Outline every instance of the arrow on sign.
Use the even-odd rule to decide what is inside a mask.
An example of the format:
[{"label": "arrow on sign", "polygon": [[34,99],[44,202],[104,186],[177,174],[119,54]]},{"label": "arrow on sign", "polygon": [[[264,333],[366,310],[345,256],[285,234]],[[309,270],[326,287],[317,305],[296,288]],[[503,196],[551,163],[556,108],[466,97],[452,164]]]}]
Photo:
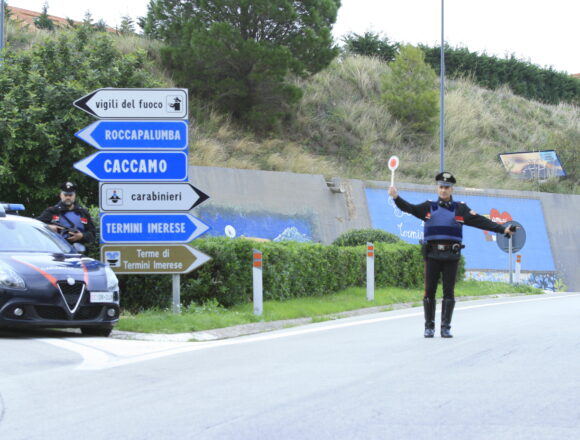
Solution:
[{"label": "arrow on sign", "polygon": [[188,147],[188,130],[187,121],[142,121],[128,120],[122,121],[102,120],[93,123],[77,132],[75,136],[98,149],[145,149],[182,150]]},{"label": "arrow on sign", "polygon": [[184,274],[192,271],[211,259],[209,256],[187,245],[132,245],[124,244],[122,245],[103,245],[101,248],[101,260],[107,263],[116,273],[123,274],[152,273],[179,273]]},{"label": "arrow on sign", "polygon": [[100,151],[77,162],[73,166],[78,170],[99,181],[182,181],[187,180],[187,152],[142,152]]},{"label": "arrow on sign", "polygon": [[106,213],[101,215],[101,242],[106,243],[187,243],[207,232],[211,228],[197,218],[188,213],[170,214],[118,214]]},{"label": "arrow on sign", "polygon": [[142,211],[146,212],[157,211],[188,211],[210,198],[204,192],[187,183],[120,183],[101,183],[100,188],[100,211]]},{"label": "arrow on sign", "polygon": [[96,90],[75,101],[74,106],[100,119],[186,119],[188,114],[188,89],[160,89],[148,88],[138,89],[105,88]]}]

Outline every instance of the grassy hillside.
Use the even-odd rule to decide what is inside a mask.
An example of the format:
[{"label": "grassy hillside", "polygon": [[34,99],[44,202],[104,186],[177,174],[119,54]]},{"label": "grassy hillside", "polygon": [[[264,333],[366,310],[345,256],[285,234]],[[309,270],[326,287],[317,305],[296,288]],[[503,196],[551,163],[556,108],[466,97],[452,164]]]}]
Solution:
[{"label": "grassy hillside", "polygon": [[[410,141],[405,139],[402,126],[379,101],[381,75],[389,69],[387,64],[376,59],[356,56],[338,58],[325,70],[306,80],[294,80],[305,92],[292,120],[286,121],[276,132],[266,137],[260,137],[239,127],[226,116],[217,113],[204,103],[193,100],[190,113],[190,164],[197,165],[298,172],[374,180],[390,180],[390,175],[385,162],[394,153],[402,159],[397,180],[416,183],[430,183],[439,168],[439,134]],[[517,97],[506,88],[490,91],[477,86],[469,79],[446,81],[445,141],[446,145],[445,168],[455,173],[461,186],[532,190],[580,194],[580,108],[571,104],[547,105]],[[498,159],[498,153],[556,149],[569,177],[541,182],[520,181],[509,177]],[[170,73],[161,68],[158,43],[135,36],[113,36],[122,52],[131,52],[137,49],[145,50],[153,61],[148,68],[168,86],[173,86]],[[24,50],[49,35],[43,31],[17,29],[8,25],[7,36],[12,47]]]},{"label": "grassy hillside", "polygon": [[[351,56],[333,61],[329,68],[309,79],[295,82],[306,91],[295,116],[277,135],[267,139],[260,139],[235,127],[225,118],[207,112],[194,134],[190,160],[193,164],[317,173],[362,179],[389,180],[391,175],[385,164],[389,156],[396,153],[401,159],[398,180],[416,183],[430,183],[439,168],[439,134],[411,142],[405,140],[401,124],[390,115],[388,109],[379,102],[381,74],[389,68],[387,64],[376,59]],[[506,88],[492,91],[476,86],[469,79],[446,81],[445,142],[446,146],[445,167],[458,175],[461,186],[532,190],[580,194],[580,108],[569,104],[547,105],[517,97]],[[556,149],[569,176],[565,179],[555,179],[540,183],[509,178],[498,157],[498,153],[541,150]]]}]

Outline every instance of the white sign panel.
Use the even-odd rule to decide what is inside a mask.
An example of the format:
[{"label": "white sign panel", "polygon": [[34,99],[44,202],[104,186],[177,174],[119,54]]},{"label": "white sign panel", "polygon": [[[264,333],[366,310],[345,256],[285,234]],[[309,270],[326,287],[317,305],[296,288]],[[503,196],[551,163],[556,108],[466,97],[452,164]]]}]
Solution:
[{"label": "white sign panel", "polygon": [[175,211],[189,211],[210,197],[188,183],[127,183],[117,182],[115,183],[100,183],[100,208],[102,212],[117,211],[138,211],[149,212],[164,211],[168,212]]},{"label": "white sign panel", "polygon": [[187,119],[188,113],[188,89],[156,89],[152,88],[138,89],[103,88],[94,91],[75,101],[74,106],[100,119]]}]

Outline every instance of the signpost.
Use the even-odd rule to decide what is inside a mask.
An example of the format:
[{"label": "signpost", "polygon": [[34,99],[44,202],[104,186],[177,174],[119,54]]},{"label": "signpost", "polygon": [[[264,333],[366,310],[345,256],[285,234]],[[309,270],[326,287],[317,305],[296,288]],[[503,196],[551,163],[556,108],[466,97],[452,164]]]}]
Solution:
[{"label": "signpost", "polygon": [[187,89],[156,89],[152,88],[146,89],[133,88],[129,89],[115,88],[102,88],[92,92],[75,101],[74,106],[100,119],[187,119],[188,113],[188,94]]},{"label": "signpost", "polygon": [[210,257],[196,249],[184,244],[174,245],[132,245],[128,244],[118,245],[107,245],[101,246],[101,260],[109,264],[115,273],[122,274],[184,274],[189,273],[209,260]]},{"label": "signpost", "polygon": [[204,192],[187,183],[117,183],[101,183],[100,188],[100,209],[105,212],[112,211],[150,212],[161,211],[167,212],[176,211],[189,211],[209,198]]},{"label": "signpost", "polygon": [[526,231],[520,223],[516,221],[509,221],[504,224],[504,226],[515,226],[516,230],[508,237],[504,236],[503,234],[497,233],[496,241],[499,248],[508,254],[509,262],[509,283],[513,284],[513,253],[519,251],[524,247],[526,240]]},{"label": "signpost", "polygon": [[160,120],[156,121],[124,120],[99,120],[77,132],[75,136],[97,149],[135,149],[146,150],[150,149],[173,150],[185,150],[188,145],[188,126],[187,121]]},{"label": "signpost", "polygon": [[208,231],[210,227],[197,218],[188,213],[156,213],[152,214],[114,213],[106,213],[101,215],[101,242],[106,243],[188,243]]},{"label": "signpost", "polygon": [[117,273],[136,274],[172,273],[173,312],[180,313],[180,274],[189,272],[209,260],[208,256],[186,245],[173,243],[187,243],[207,232],[211,228],[187,212],[210,197],[188,183],[188,125],[188,89],[126,89],[106,88],[96,90],[75,101],[74,106],[100,119],[74,134],[81,140],[100,150],[74,164],[76,169],[104,183],[100,184],[101,234],[101,243],[108,243],[101,247],[101,256]]},{"label": "signpost", "polygon": [[160,152],[154,151],[100,151],[75,163],[74,168],[100,181],[183,181],[187,180],[187,153],[179,151],[164,151]]}]

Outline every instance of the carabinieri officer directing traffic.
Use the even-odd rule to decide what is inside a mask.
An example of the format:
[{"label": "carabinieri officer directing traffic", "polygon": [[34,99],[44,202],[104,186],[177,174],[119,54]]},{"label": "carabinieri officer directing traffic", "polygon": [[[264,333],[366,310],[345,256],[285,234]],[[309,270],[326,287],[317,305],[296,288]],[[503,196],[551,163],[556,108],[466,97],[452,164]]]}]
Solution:
[{"label": "carabinieri officer directing traffic", "polygon": [[389,187],[389,195],[393,198],[396,205],[400,210],[411,214],[424,222],[423,256],[425,261],[425,289],[423,302],[425,319],[425,326],[424,337],[429,338],[434,337],[435,327],[436,291],[439,278],[442,273],[443,293],[441,320],[441,336],[445,338],[451,338],[450,328],[455,303],[454,290],[458,265],[462,247],[462,228],[464,224],[485,230],[512,235],[512,229],[496,223],[483,216],[479,215],[464,203],[454,201],[452,197],[453,189],[456,180],[452,174],[447,172],[441,172],[435,178],[437,183],[438,201],[429,200],[417,205],[412,204],[399,197],[396,187]]}]

